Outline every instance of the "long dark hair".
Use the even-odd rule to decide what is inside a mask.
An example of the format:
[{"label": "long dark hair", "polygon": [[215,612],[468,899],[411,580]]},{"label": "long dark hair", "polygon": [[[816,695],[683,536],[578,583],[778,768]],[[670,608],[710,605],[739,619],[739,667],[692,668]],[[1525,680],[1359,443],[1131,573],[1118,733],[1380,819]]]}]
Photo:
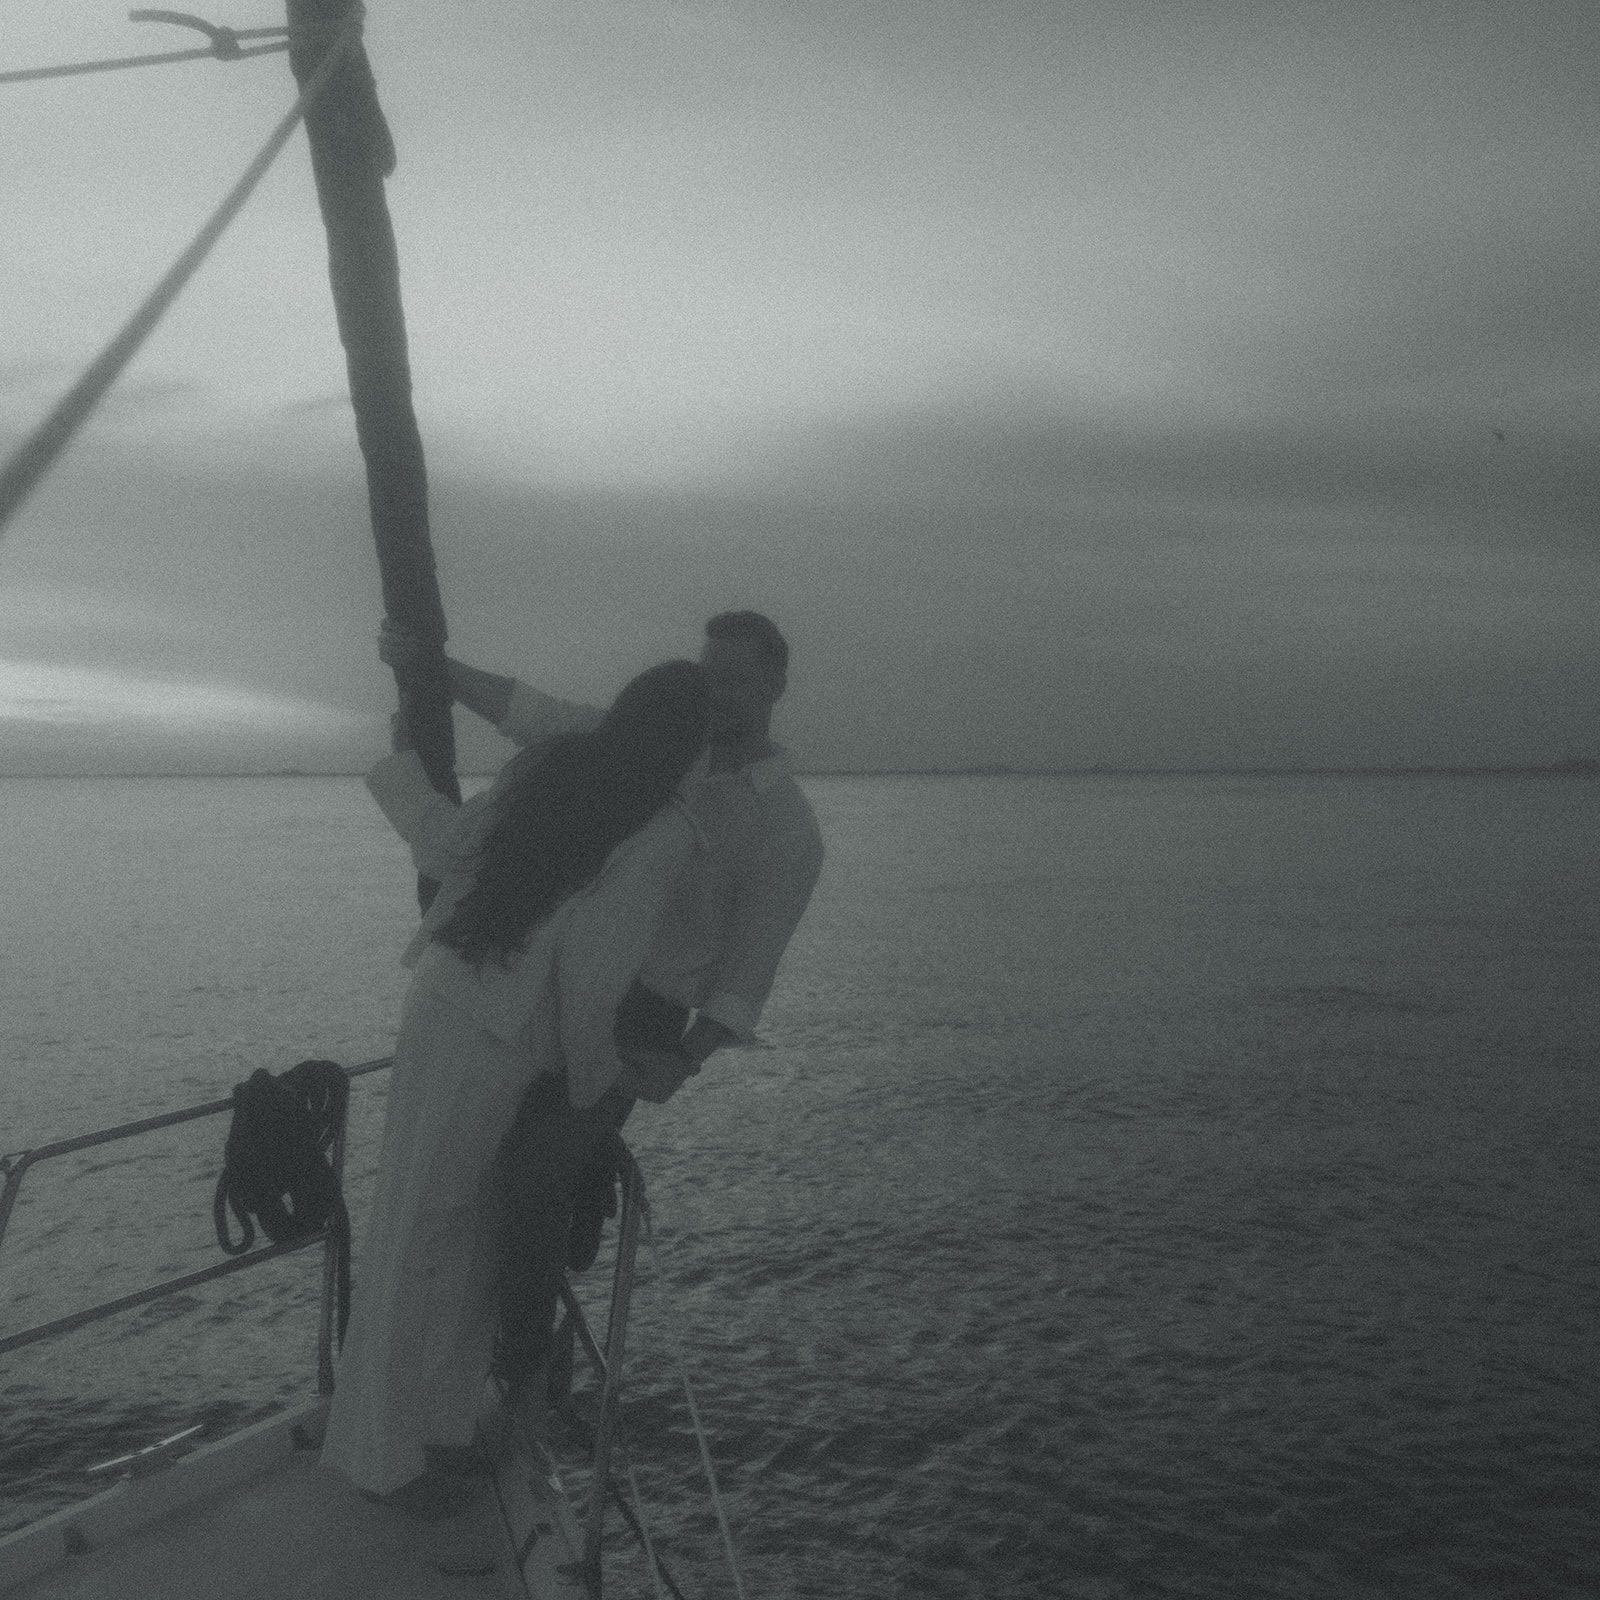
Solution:
[{"label": "long dark hair", "polygon": [[695,663],[676,659],[649,669],[627,683],[595,730],[559,736],[535,755],[517,758],[494,805],[491,824],[476,854],[473,882],[432,937],[477,967],[493,952],[507,966],[529,936],[563,901],[594,878],[615,846],[641,828],[667,801],[707,742],[708,696],[703,672]]}]

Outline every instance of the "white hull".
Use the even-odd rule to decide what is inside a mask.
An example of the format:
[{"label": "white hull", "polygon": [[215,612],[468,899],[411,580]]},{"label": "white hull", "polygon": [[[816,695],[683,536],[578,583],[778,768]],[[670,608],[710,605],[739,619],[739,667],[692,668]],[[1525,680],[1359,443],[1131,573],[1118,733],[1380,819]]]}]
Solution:
[{"label": "white hull", "polygon": [[0,1593],[7,1600],[120,1600],[148,1596],[169,1600],[507,1600],[583,1600],[579,1570],[583,1537],[548,1456],[520,1436],[488,1492],[465,1514],[444,1522],[424,1523],[366,1500],[342,1478],[318,1465],[317,1452],[327,1401],[316,1401],[241,1431],[0,1538]]},{"label": "white hull", "polygon": [[525,1594],[532,1600],[585,1600],[586,1591],[581,1579],[583,1534],[554,1462],[536,1444],[519,1436],[513,1451],[497,1470],[496,1492],[512,1563],[520,1570]]}]

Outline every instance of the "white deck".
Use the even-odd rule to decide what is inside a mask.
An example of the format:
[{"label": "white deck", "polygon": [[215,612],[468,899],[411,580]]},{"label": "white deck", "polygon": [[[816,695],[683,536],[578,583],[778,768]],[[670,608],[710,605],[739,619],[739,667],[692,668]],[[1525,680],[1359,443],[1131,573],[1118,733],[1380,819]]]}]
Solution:
[{"label": "white deck", "polygon": [[[0,1539],[0,1593],[8,1600],[373,1600],[499,1600],[528,1594],[513,1568],[511,1547],[494,1488],[461,1517],[429,1525],[367,1501],[340,1476],[320,1467],[310,1442],[320,1438],[325,1401],[284,1414],[193,1452],[149,1476],[128,1481]],[[541,1503],[549,1493],[524,1456],[501,1476],[518,1506],[518,1522],[550,1528],[532,1570],[567,1555],[565,1507]]]}]

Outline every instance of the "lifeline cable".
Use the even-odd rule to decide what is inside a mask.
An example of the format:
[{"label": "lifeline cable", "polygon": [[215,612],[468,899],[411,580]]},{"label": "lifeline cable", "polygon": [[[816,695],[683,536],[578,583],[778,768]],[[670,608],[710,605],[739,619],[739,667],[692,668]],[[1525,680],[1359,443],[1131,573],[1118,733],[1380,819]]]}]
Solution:
[{"label": "lifeline cable", "polygon": [[325,89],[339,60],[359,37],[363,12],[358,5],[295,103],[231,191],[146,300],[0,472],[0,534],[128,364],[240,210],[304,116],[307,109]]}]

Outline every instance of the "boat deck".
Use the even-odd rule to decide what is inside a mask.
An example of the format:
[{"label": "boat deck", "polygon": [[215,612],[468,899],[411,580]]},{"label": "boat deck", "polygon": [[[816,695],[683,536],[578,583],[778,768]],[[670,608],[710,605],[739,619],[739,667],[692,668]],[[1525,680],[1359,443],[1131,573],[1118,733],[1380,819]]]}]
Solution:
[{"label": "boat deck", "polygon": [[278,1418],[194,1452],[147,1477],[129,1479],[102,1494],[0,1540],[0,1591],[7,1600],[105,1600],[157,1595],[165,1600],[467,1600],[525,1597],[493,1487],[463,1516],[430,1525],[366,1500],[339,1475],[320,1467],[311,1441],[320,1435],[320,1409],[314,1407]]},{"label": "boat deck", "polygon": [[[461,1517],[429,1524],[370,1501],[318,1461],[329,1400],[316,1398],[210,1443],[193,1448],[193,1427],[104,1465],[124,1476],[100,1493],[0,1537],[0,1598],[11,1600],[159,1596],[164,1600],[349,1600],[508,1596],[513,1600],[582,1600],[599,1589],[603,1517],[634,1261],[644,1200],[639,1171],[619,1138],[615,1152],[625,1174],[605,1352],[596,1343],[570,1285],[562,1288],[569,1337],[584,1346],[602,1392],[588,1461],[575,1467],[558,1465],[549,1439],[507,1411],[498,1383],[486,1382],[480,1421],[495,1443],[492,1484]],[[271,1246],[1,1340],[8,1348],[36,1341],[321,1240],[324,1258],[319,1344],[319,1386],[331,1393],[336,1274],[329,1233],[296,1243]],[[226,1111],[232,1102],[218,1101],[27,1151],[7,1169],[0,1204],[0,1237],[24,1172],[37,1161]],[[355,1077],[390,1065],[381,1060],[349,1070]],[[574,1502],[567,1480],[573,1473],[585,1492]],[[342,1162],[342,1127],[335,1140],[335,1168]],[[577,1507],[589,1506],[589,1526],[580,1528]]]}]

